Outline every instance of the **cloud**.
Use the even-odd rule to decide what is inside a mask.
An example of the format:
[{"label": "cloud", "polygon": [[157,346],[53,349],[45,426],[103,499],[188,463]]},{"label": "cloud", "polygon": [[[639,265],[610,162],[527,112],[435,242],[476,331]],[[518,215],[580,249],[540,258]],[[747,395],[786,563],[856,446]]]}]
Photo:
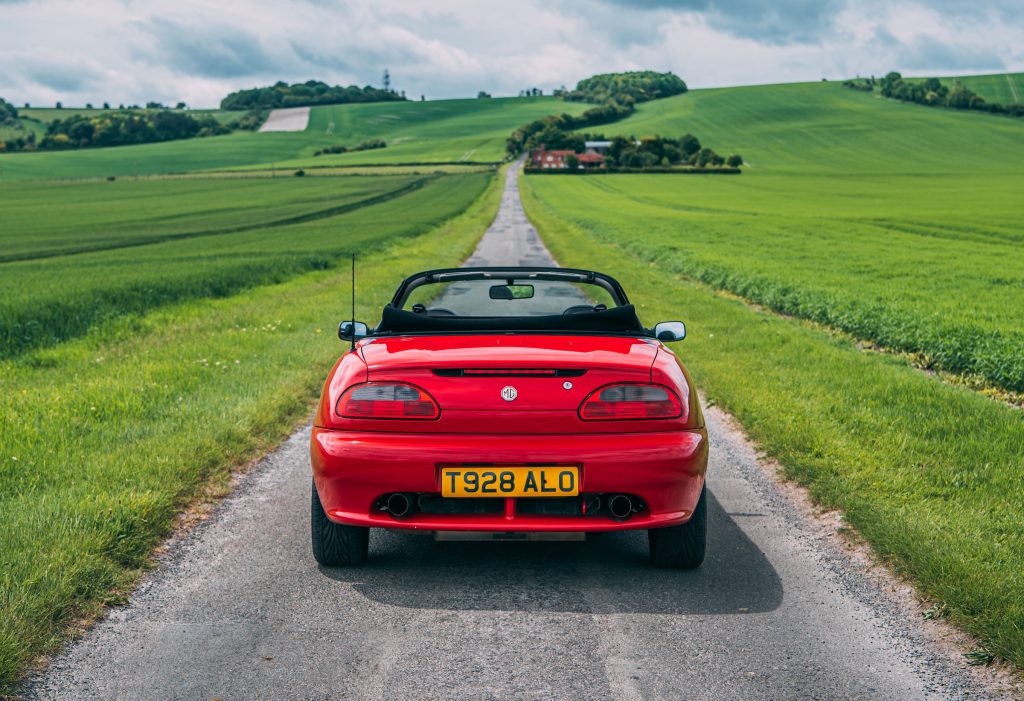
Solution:
[{"label": "cloud", "polygon": [[380,84],[384,68],[390,69],[394,88],[430,98],[474,96],[481,89],[496,95],[514,95],[526,87],[555,88],[599,72],[636,69],[673,70],[692,87],[814,80],[897,70],[948,75],[957,72],[1024,68],[1024,51],[1018,39],[1024,4],[1016,0],[779,0],[522,0],[513,3],[452,0],[412,3],[407,0],[246,0],[244,5],[198,0],[0,0],[0,66],[0,95],[18,103],[175,102],[180,99],[194,106],[215,106],[227,92],[258,85],[314,79],[343,84]]},{"label": "cloud", "polygon": [[900,47],[897,54],[899,66],[914,71],[954,72],[963,71],[979,71],[983,70],[998,71],[1004,70],[1006,65],[1001,56],[990,48],[986,47],[960,45],[944,42],[928,35],[923,35]]},{"label": "cloud", "polygon": [[153,59],[168,66],[172,70],[179,73],[205,77],[226,78],[264,74],[282,66],[281,58],[267,48],[260,37],[240,27],[224,24],[199,23],[188,25],[157,17],[140,24],[142,30],[152,36],[156,43]]},{"label": "cloud", "polygon": [[737,37],[751,39],[769,44],[782,45],[798,43],[819,43],[834,32],[835,19],[843,7],[841,0],[775,0],[769,3],[758,0],[603,0],[627,10],[694,13],[702,16],[709,26]]},{"label": "cloud", "polygon": [[25,75],[31,80],[54,90],[64,92],[74,92],[86,89],[96,84],[98,75],[71,62],[63,65],[49,64],[42,64],[30,65],[25,68]]}]

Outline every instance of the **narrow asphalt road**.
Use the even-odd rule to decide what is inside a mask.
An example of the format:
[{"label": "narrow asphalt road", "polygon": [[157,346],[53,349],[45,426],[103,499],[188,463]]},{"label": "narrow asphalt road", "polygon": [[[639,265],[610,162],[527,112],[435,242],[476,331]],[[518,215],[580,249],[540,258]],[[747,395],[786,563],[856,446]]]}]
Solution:
[{"label": "narrow asphalt road", "polygon": [[[159,568],[148,576],[125,607],[115,609],[24,689],[28,698],[211,699],[917,699],[986,698],[969,677],[948,662],[866,576],[850,565],[769,479],[750,448],[721,412],[707,411],[711,441],[709,555],[700,571],[680,572],[651,569],[644,533],[608,534],[580,543],[436,542],[428,536],[373,532],[369,565],[352,569],[317,568],[309,551],[309,427],[298,432],[248,474],[208,521],[171,545]],[[552,261],[521,210],[513,171],[498,215],[469,264],[546,264]]]}]

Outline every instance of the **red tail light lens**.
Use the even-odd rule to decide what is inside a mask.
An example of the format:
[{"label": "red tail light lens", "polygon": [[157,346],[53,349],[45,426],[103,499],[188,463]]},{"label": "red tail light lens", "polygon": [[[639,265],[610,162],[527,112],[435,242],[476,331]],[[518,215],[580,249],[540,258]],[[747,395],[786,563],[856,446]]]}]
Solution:
[{"label": "red tail light lens", "polygon": [[350,387],[339,400],[336,407],[336,413],[344,418],[433,420],[438,418],[440,413],[439,407],[432,397],[423,390],[413,385],[401,383],[377,382],[369,382]]},{"label": "red tail light lens", "polygon": [[604,420],[659,419],[679,418],[682,414],[682,406],[679,399],[673,391],[661,385],[645,384],[615,384],[599,388],[586,398],[579,409],[580,418],[587,421]]}]

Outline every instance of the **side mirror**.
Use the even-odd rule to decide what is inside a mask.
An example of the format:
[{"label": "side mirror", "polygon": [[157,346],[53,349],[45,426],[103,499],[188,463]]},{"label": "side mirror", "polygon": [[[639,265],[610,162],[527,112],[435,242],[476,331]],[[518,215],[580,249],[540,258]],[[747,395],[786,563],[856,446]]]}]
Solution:
[{"label": "side mirror", "polygon": [[682,341],[686,336],[686,329],[685,324],[681,321],[669,321],[658,323],[654,328],[654,334],[659,341],[667,342]]},{"label": "side mirror", "polygon": [[362,322],[355,322],[351,321],[343,321],[339,323],[338,332],[339,339],[346,341],[357,341],[366,337],[369,333],[368,326]]}]

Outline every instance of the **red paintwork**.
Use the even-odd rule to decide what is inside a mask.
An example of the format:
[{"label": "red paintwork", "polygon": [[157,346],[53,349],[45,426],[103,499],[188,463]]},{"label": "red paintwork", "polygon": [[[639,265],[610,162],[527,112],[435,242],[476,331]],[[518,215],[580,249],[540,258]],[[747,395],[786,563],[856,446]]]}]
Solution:
[{"label": "red paintwork", "polygon": [[[330,519],[352,525],[431,530],[594,531],[646,528],[674,525],[688,520],[702,489],[707,461],[707,436],[696,393],[678,358],[658,341],[641,338],[494,334],[466,336],[415,336],[365,340],[338,361],[324,385],[311,444],[312,469],[321,501]],[[431,515],[419,513],[398,520],[374,506],[381,497],[393,492],[440,493],[439,466],[468,463],[501,465],[566,464],[579,465],[581,493],[628,493],[644,503],[644,509],[623,522],[600,516],[542,516],[516,513],[512,503],[500,514]],[[403,381],[425,389],[442,409],[437,420],[346,419],[335,414],[336,403],[348,386],[365,381]],[[680,418],[647,420],[582,421],[577,413],[581,403],[594,389],[616,382],[654,382],[675,390],[684,407]],[[433,370],[492,369],[499,368],[585,370],[581,376],[441,376]],[[516,388],[519,396],[510,403],[501,398],[501,389],[509,384]]]}]

